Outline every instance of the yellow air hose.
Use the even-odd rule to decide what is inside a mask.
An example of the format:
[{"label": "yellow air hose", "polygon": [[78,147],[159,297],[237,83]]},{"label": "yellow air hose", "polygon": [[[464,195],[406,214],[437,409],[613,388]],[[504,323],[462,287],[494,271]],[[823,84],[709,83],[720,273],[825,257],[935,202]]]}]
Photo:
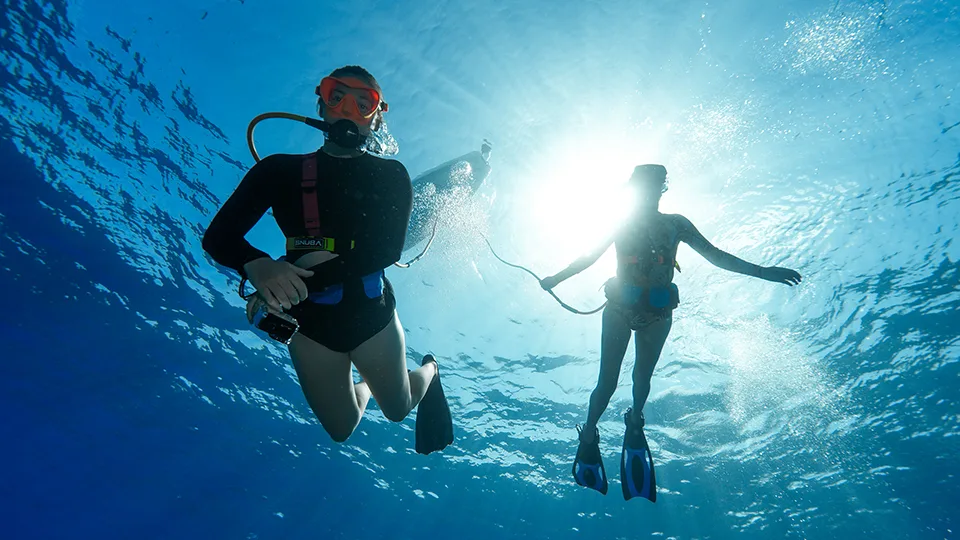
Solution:
[{"label": "yellow air hose", "polygon": [[254,131],[257,124],[264,120],[276,118],[292,120],[304,123],[320,130],[320,121],[305,116],[282,112],[268,112],[259,115],[252,119],[247,128],[247,141],[249,149],[252,155],[257,162],[261,160],[257,152],[254,141]]}]

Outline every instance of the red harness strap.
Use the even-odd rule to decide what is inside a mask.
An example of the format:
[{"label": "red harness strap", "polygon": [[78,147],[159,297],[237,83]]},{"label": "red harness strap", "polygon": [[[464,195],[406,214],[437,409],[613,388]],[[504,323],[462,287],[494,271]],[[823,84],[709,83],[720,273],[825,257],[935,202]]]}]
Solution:
[{"label": "red harness strap", "polygon": [[317,193],[317,155],[314,153],[307,156],[303,162],[302,183],[301,181],[302,193],[304,223],[309,236],[320,237],[319,211]]}]

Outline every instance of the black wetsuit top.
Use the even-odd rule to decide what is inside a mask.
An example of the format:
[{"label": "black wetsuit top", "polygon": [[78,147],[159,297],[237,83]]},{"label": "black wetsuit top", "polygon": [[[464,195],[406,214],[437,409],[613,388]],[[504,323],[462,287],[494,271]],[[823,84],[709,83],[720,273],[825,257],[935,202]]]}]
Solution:
[{"label": "black wetsuit top", "polygon": [[[363,290],[362,277],[385,269],[400,259],[412,209],[413,191],[409,174],[400,162],[367,154],[351,158],[339,158],[317,151],[317,196],[321,236],[334,238],[339,247],[355,243],[353,250],[338,250],[338,257],[310,268],[315,275],[304,279],[311,293],[335,284],[343,284],[343,301],[333,306],[302,302],[289,311],[300,321],[301,333],[333,349],[347,352],[384,327],[393,316],[394,300],[388,281],[384,297],[369,299]],[[302,181],[304,155],[272,155],[257,163],[247,174],[213,219],[203,238],[203,247],[215,261],[244,275],[243,264],[268,255],[252,246],[244,237],[270,208],[284,236],[289,238],[309,235],[304,221]],[[293,264],[306,251],[287,252],[287,260]]]}]

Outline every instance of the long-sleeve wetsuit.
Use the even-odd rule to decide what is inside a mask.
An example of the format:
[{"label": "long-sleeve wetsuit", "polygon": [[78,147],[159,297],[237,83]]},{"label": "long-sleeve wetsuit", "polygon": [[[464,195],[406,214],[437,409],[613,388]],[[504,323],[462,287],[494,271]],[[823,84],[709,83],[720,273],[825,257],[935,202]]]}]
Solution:
[{"label": "long-sleeve wetsuit", "polygon": [[[320,317],[316,324],[324,324],[328,318],[344,317],[359,324],[361,317],[375,317],[375,328],[387,316],[385,310],[368,311],[374,301],[393,314],[393,292],[378,299],[370,299],[364,292],[361,278],[384,269],[400,259],[412,207],[412,187],[409,175],[401,163],[367,154],[352,158],[338,158],[319,151],[317,155],[317,201],[321,236],[335,239],[338,246],[354,245],[353,249],[338,249],[336,258],[310,268],[315,274],[304,280],[312,293],[333,285],[343,284],[343,300],[334,306],[307,306],[311,302],[303,302],[291,310],[301,323],[301,333],[312,337],[304,319]],[[272,155],[262,160],[251,169],[213,219],[203,238],[203,247],[215,261],[245,276],[243,264],[268,255],[250,244],[244,237],[269,209],[286,238],[307,236],[302,183],[304,155]],[[287,260],[294,264],[304,251],[287,251]]]}]

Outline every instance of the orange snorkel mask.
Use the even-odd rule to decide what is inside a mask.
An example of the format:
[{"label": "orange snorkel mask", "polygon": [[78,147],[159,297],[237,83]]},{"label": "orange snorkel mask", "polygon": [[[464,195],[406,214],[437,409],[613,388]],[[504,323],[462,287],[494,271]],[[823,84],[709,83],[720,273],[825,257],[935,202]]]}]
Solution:
[{"label": "orange snorkel mask", "polygon": [[368,125],[377,111],[388,111],[388,104],[383,101],[380,91],[359,79],[348,77],[340,78],[328,76],[322,79],[315,92],[321,99],[325,105],[342,116],[359,124]]}]

